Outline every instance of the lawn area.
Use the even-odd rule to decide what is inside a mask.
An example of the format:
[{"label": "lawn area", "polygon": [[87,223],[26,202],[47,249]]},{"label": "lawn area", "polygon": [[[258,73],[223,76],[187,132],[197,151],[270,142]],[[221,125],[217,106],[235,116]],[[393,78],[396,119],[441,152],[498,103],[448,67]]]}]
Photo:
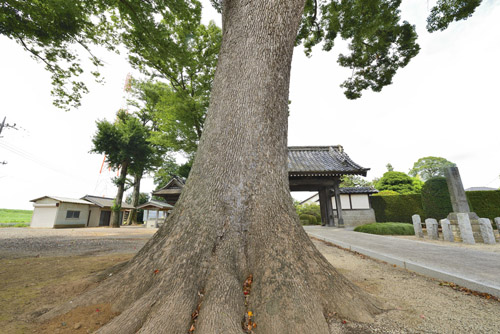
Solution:
[{"label": "lawn area", "polygon": [[33,210],[26,210],[4,209],[0,209],[0,224],[5,223],[28,223],[32,220],[31,219],[33,213]]},{"label": "lawn area", "polygon": [[414,235],[414,229],[412,224],[391,222],[384,223],[375,223],[358,226],[353,231],[373,234],[384,235]]}]

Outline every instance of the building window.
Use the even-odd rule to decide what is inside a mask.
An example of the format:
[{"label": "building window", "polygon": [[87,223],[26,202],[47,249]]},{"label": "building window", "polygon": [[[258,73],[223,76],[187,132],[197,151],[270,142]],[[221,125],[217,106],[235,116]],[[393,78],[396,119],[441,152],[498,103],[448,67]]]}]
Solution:
[{"label": "building window", "polygon": [[74,211],[68,210],[66,215],[66,219],[78,219],[80,215],[80,211]]}]

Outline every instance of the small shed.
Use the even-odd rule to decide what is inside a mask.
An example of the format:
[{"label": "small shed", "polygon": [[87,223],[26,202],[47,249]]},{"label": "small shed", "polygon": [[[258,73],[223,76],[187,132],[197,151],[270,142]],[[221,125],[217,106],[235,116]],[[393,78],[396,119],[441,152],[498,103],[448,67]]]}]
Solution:
[{"label": "small shed", "polygon": [[168,215],[170,210],[171,210],[175,207],[165,202],[156,201],[152,200],[137,207],[137,209],[140,209],[144,210],[144,219],[146,227],[158,227],[163,223],[165,219]]},{"label": "small shed", "polygon": [[68,228],[85,227],[88,221],[89,215],[89,207],[92,203],[85,200],[68,198],[56,196],[44,196],[32,200],[34,208],[31,224],[31,228]]},{"label": "small shed", "polygon": [[[109,198],[91,195],[87,195],[81,198],[86,201],[90,203],[89,212],[89,217],[88,222],[86,226],[91,227],[106,226],[110,226],[111,210],[113,204],[114,198]],[[126,218],[126,214],[135,207],[122,201],[120,216],[120,223],[121,225]]]}]

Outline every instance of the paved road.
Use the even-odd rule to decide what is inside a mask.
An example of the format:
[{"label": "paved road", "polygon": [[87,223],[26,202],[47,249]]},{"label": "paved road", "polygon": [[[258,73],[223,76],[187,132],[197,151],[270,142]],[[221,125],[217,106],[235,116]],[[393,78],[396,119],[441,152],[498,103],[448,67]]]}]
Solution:
[{"label": "paved road", "polygon": [[446,246],[411,240],[362,233],[341,229],[318,226],[306,226],[305,230],[311,236],[389,263],[435,278],[457,284],[476,291],[485,292],[500,297],[500,253],[474,250],[466,248]]}]

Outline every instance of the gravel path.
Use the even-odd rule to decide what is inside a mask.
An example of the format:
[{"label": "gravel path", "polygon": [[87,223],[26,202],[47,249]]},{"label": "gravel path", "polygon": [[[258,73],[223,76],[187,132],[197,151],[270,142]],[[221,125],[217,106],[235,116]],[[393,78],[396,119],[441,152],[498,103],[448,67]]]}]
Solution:
[{"label": "gravel path", "polygon": [[99,254],[122,253],[135,253],[143,246],[156,231],[156,229],[147,229],[143,227],[122,227],[118,229],[103,228],[67,229],[42,229],[20,228],[0,228],[0,259],[5,258],[16,258],[34,256],[70,256]]}]

